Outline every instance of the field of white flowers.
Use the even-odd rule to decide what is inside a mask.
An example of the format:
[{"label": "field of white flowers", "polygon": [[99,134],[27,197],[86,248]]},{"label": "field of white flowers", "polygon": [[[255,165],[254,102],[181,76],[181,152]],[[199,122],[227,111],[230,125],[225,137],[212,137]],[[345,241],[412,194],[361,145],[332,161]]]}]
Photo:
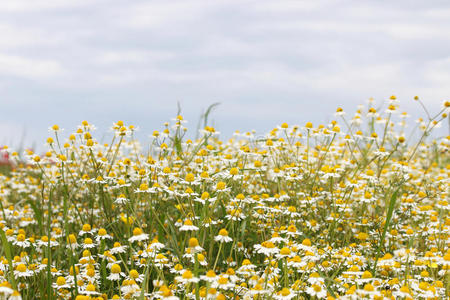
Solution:
[{"label": "field of white flowers", "polygon": [[[450,218],[449,214],[450,168],[450,136],[438,137],[431,132],[438,126],[447,126],[450,101],[443,102],[441,111],[432,115],[424,107],[424,117],[415,122],[402,113],[397,99],[393,96],[379,106],[372,102],[351,114],[337,108],[334,120],[324,126],[306,122],[302,125],[282,124],[263,136],[257,137],[251,133],[236,133],[230,140],[220,140],[215,128],[207,126],[200,130],[198,139],[189,140],[184,118],[179,115],[159,131],[153,131],[150,147],[144,147],[134,138],[135,126],[119,121],[113,124],[114,139],[105,145],[95,138],[93,125],[85,120],[73,133],[64,131],[57,125],[51,126],[47,152],[39,155],[29,150],[22,154],[5,146],[0,150],[3,160],[0,178],[0,299],[305,299],[448,299],[450,291]],[[424,105],[416,96],[408,105]]]}]

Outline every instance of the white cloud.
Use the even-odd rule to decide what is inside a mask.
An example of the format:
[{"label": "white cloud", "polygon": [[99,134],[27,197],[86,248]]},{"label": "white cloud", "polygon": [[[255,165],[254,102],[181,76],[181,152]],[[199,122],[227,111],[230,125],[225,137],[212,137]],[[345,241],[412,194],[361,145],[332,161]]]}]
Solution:
[{"label": "white cloud", "polygon": [[429,82],[434,84],[438,86],[445,87],[448,92],[450,92],[450,87],[447,86],[450,81],[450,57],[442,59],[438,60],[434,60],[428,63],[425,69],[424,77]]},{"label": "white cloud", "polygon": [[0,36],[2,37],[0,40],[0,48],[5,49],[32,45],[38,41],[36,32],[31,29],[25,30],[17,28],[8,24],[0,24]]},{"label": "white cloud", "polygon": [[52,60],[48,60],[34,59],[18,56],[4,54],[0,53],[0,74],[7,76],[15,76],[30,79],[34,79],[38,80],[42,78],[54,77],[62,74],[63,70],[60,64],[56,61]]},{"label": "white cloud", "polygon": [[[188,112],[199,111],[209,102],[224,101],[218,112],[229,117],[238,110],[242,116],[249,115],[271,122],[305,107],[319,113],[327,113],[324,105],[340,101],[351,104],[371,96],[385,97],[395,92],[401,98],[417,94],[430,100],[431,106],[448,97],[450,39],[447,33],[450,29],[450,5],[443,2],[399,1],[317,1],[297,0],[275,1],[181,0],[167,1],[117,0],[113,2],[101,0],[15,0],[0,2],[0,68],[2,99],[12,111],[24,113],[6,115],[10,120],[23,118],[47,126],[58,101],[61,107],[70,107],[70,113],[64,121],[80,121],[87,113],[83,106],[73,104],[82,98],[89,107],[102,107],[102,112],[94,115],[109,124],[111,116],[126,114],[130,119],[146,110],[160,116],[161,106],[141,99],[157,99],[166,106],[186,98]],[[40,102],[48,115],[39,118],[20,109],[26,102],[33,103]],[[126,109],[121,105],[125,99]]]},{"label": "white cloud", "polygon": [[174,56],[170,52],[156,51],[151,51],[129,50],[124,51],[107,51],[99,55],[96,59],[97,63],[109,65],[110,64],[131,63],[135,63],[156,62],[165,60]]},{"label": "white cloud", "polygon": [[22,12],[27,12],[38,11],[70,8],[79,7],[90,5],[100,1],[92,0],[35,0],[31,1],[25,0],[15,0],[11,1],[0,1],[0,12],[9,12],[13,13]]},{"label": "white cloud", "polygon": [[299,0],[293,0],[275,1],[272,0],[268,1],[252,1],[252,7],[255,11],[259,11],[267,13],[268,12],[286,13],[305,12],[310,12],[318,9],[324,6],[333,2],[329,0],[327,1],[321,1]]},{"label": "white cloud", "polygon": [[422,24],[420,25],[404,23],[402,24],[392,24],[389,26],[384,26],[384,30],[391,34],[394,38],[405,39],[417,40],[430,39],[448,39],[448,28],[443,27],[438,24],[433,25],[427,24]]},{"label": "white cloud", "polygon": [[191,22],[200,19],[211,7],[215,8],[220,1],[197,1],[199,0],[183,1],[176,0],[174,1],[159,1],[145,2],[136,4],[130,3],[129,7],[123,7],[119,15],[124,17],[119,19],[119,21],[123,26],[128,27],[142,29],[157,29],[163,27],[163,26],[174,25],[182,29],[182,24],[186,22]]}]

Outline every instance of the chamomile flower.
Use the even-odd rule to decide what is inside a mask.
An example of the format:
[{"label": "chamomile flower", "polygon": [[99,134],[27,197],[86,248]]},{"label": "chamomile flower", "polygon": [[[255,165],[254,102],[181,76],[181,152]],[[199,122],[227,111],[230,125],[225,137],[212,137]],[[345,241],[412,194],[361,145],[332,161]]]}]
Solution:
[{"label": "chamomile flower", "polygon": [[137,270],[133,269],[129,271],[128,279],[130,280],[134,280],[136,282],[143,282],[145,277],[145,275],[144,274],[140,274]]},{"label": "chamomile flower", "polygon": [[128,246],[126,245],[122,245],[118,242],[115,242],[113,246],[110,250],[111,255],[112,254],[116,254],[125,253]]},{"label": "chamomile flower", "polygon": [[271,256],[276,254],[280,251],[279,250],[273,243],[269,241],[266,241],[262,243],[254,246],[257,252],[263,254],[267,256]]},{"label": "chamomile flower", "polygon": [[181,272],[181,276],[177,276],[176,279],[179,282],[184,284],[195,283],[199,282],[200,279],[194,276],[192,272],[188,269],[185,270]]},{"label": "chamomile flower", "polygon": [[196,231],[200,229],[196,226],[192,224],[194,223],[189,219],[186,219],[183,224],[179,229],[181,231]]},{"label": "chamomile flower", "polygon": [[101,241],[102,240],[110,240],[112,239],[112,235],[111,237],[107,232],[106,229],[102,228],[100,228],[97,233],[96,240],[97,243]]},{"label": "chamomile flower", "polygon": [[222,228],[219,232],[219,234],[218,235],[214,237],[214,240],[221,243],[227,243],[232,241],[233,239],[228,236],[228,231],[226,229]]},{"label": "chamomile flower", "polygon": [[79,293],[83,295],[92,296],[97,296],[101,294],[97,291],[97,290],[96,286],[93,284],[88,284],[84,289],[82,288],[81,287]]},{"label": "chamomile flower", "polygon": [[214,270],[208,270],[205,275],[201,275],[200,278],[200,279],[205,281],[211,283],[216,281],[218,277]]},{"label": "chamomile flower", "polygon": [[96,230],[92,228],[90,224],[84,224],[82,227],[82,229],[78,234],[81,236],[88,234],[95,234]]},{"label": "chamomile flower", "polygon": [[55,289],[69,289],[71,286],[66,282],[66,278],[62,276],[58,276],[60,277],[57,277],[56,282],[51,286]]},{"label": "chamomile flower", "polygon": [[115,200],[114,202],[115,204],[124,205],[130,202],[130,201],[124,194],[120,194]]},{"label": "chamomile flower", "polygon": [[320,284],[312,284],[311,286],[306,289],[306,293],[310,295],[312,297],[317,297],[318,299],[325,298],[327,295],[326,288],[324,287]]},{"label": "chamomile flower", "polygon": [[17,240],[13,242],[13,244],[19,247],[26,248],[30,246],[31,245],[29,241],[27,241],[25,235],[23,234],[18,234],[16,239]]},{"label": "chamomile flower", "polygon": [[26,265],[22,263],[16,266],[14,272],[14,276],[18,277],[19,278],[25,278],[30,277],[34,275],[34,272],[28,269]]},{"label": "chamomile flower", "polygon": [[274,299],[279,300],[289,300],[295,297],[296,297],[296,292],[288,288],[283,288],[283,289],[275,293],[274,298]]},{"label": "chamomile flower", "polygon": [[137,242],[135,241],[139,242],[144,241],[149,239],[149,235],[143,232],[141,228],[137,227],[136,226],[133,230],[133,236],[128,239],[130,243]]},{"label": "chamomile flower", "polygon": [[228,290],[234,288],[234,283],[233,283],[226,277],[221,275],[212,283],[212,287],[217,289]]},{"label": "chamomile flower", "polygon": [[83,247],[85,249],[89,249],[97,247],[96,242],[95,244],[91,238],[85,238],[83,242],[82,248]]},{"label": "chamomile flower", "polygon": [[120,265],[116,264],[112,264],[111,268],[110,269],[110,274],[107,278],[108,280],[115,281],[121,280],[121,278],[126,276],[125,273],[122,272]]}]

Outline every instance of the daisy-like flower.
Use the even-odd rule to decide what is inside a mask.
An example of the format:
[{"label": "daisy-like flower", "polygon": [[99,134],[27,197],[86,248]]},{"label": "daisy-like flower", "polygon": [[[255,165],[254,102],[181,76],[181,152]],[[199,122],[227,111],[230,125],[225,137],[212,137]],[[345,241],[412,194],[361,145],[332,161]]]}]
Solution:
[{"label": "daisy-like flower", "polygon": [[114,201],[115,204],[124,205],[130,202],[130,201],[124,194],[120,194]]},{"label": "daisy-like flower", "polygon": [[215,236],[214,240],[221,243],[227,243],[232,241],[233,239],[228,236],[228,231],[224,228],[220,230],[218,235],[216,236]]},{"label": "daisy-like flower", "polygon": [[274,295],[274,299],[281,300],[289,300],[295,297],[296,295],[295,291],[292,290],[288,288],[283,288],[282,290],[278,292]]},{"label": "daisy-like flower", "polygon": [[155,293],[154,297],[158,299],[169,300],[179,300],[179,297],[173,295],[173,291],[168,287],[166,285],[162,285],[159,289],[159,291]]},{"label": "daisy-like flower", "polygon": [[278,233],[276,232],[275,231],[272,235],[271,239],[269,241],[275,244],[280,243],[286,243],[287,241],[287,239],[280,237]]},{"label": "daisy-like flower", "polygon": [[315,272],[314,272],[310,274],[308,279],[307,280],[308,283],[313,284],[322,284],[324,283],[324,279],[321,277],[320,277],[319,273]]},{"label": "daisy-like flower", "polygon": [[7,297],[12,294],[13,294],[14,290],[12,288],[11,284],[8,283],[10,282],[5,281],[1,283],[0,284],[0,295],[6,296]]},{"label": "daisy-like flower", "polygon": [[80,258],[79,263],[85,266],[89,266],[90,264],[94,264],[95,262],[95,261],[90,250],[86,249],[82,251],[82,257]]},{"label": "daisy-like flower", "polygon": [[17,240],[12,243],[15,245],[24,248],[26,248],[30,246],[30,242],[28,241],[27,240],[24,234],[18,234],[16,239]]},{"label": "daisy-like flower", "polygon": [[50,132],[59,133],[63,131],[65,129],[58,127],[60,126],[56,124],[50,127],[48,127],[48,131]]},{"label": "daisy-like flower", "polygon": [[312,286],[311,286],[306,289],[306,293],[310,295],[312,297],[317,297],[318,299],[325,298],[327,295],[326,289],[320,284],[312,284]]},{"label": "daisy-like flower", "polygon": [[[196,257],[197,260],[199,264],[203,266],[207,266],[208,264],[208,263],[205,257],[202,253],[198,253]],[[193,263],[195,263],[195,259],[194,258]]]},{"label": "daisy-like flower", "polygon": [[408,286],[403,285],[398,291],[394,291],[393,294],[393,296],[404,299],[412,299],[412,295],[411,291],[408,287]]},{"label": "daisy-like flower", "polygon": [[216,191],[222,193],[228,192],[232,189],[231,188],[227,187],[225,182],[224,182],[221,181],[216,184]]},{"label": "daisy-like flower", "polygon": [[84,249],[88,249],[97,247],[97,246],[93,241],[91,238],[85,238],[83,242],[82,248],[83,247]]},{"label": "daisy-like flower", "polygon": [[299,245],[299,249],[306,251],[314,251],[314,248],[312,246],[311,240],[307,238],[302,241],[301,245]]},{"label": "daisy-like flower", "polygon": [[283,258],[291,257],[293,255],[292,250],[287,247],[282,247],[284,248],[281,248],[279,253],[275,256],[280,259]]},{"label": "daisy-like flower", "polygon": [[188,244],[190,249],[192,250],[191,253],[198,253],[203,251],[204,249],[199,245],[198,240],[197,238],[193,237],[191,239],[190,237]]},{"label": "daisy-like flower", "polygon": [[133,280],[137,282],[143,282],[145,275],[144,274],[140,274],[137,270],[133,269],[131,270],[130,270],[128,278],[129,280]]},{"label": "daisy-like flower", "polygon": [[266,288],[266,289],[264,288],[262,284],[258,283],[253,286],[253,287],[248,290],[244,296],[244,299],[248,294],[248,296],[253,297],[258,295],[262,295],[266,294],[270,292],[270,290]]},{"label": "daisy-like flower", "polygon": [[372,298],[372,297],[381,295],[375,288],[372,284],[368,283],[366,284],[365,284],[363,289],[360,289],[356,290],[356,293],[361,296],[365,297],[368,296]]},{"label": "daisy-like flower", "polygon": [[159,242],[158,238],[154,238],[150,243],[150,245],[148,247],[152,250],[160,250],[164,248],[165,246],[164,244]]},{"label": "daisy-like flower", "polygon": [[14,272],[14,276],[18,277],[19,278],[25,278],[30,277],[34,275],[34,272],[28,269],[26,265],[22,263],[17,265]]},{"label": "daisy-like flower", "polygon": [[89,283],[93,283],[97,282],[100,278],[100,276],[99,272],[96,271],[94,266],[92,265],[88,265],[84,272],[83,277],[86,278]]},{"label": "daisy-like flower", "polygon": [[179,229],[181,231],[197,231],[199,228],[197,226],[193,225],[193,223],[190,219],[186,219],[183,224]]},{"label": "daisy-like flower", "polygon": [[128,239],[130,243],[137,241],[139,242],[144,241],[149,239],[149,235],[145,233],[143,233],[142,229],[138,227],[135,227],[133,230],[133,236]]},{"label": "daisy-like flower", "polygon": [[195,278],[193,274],[188,268],[181,273],[181,276],[177,276],[176,279],[177,281],[182,283],[186,285],[187,284],[191,283],[195,283],[199,282],[200,279],[196,277]]},{"label": "daisy-like flower", "polygon": [[[121,178],[116,181],[116,185],[113,188],[117,189],[122,188],[128,187],[131,186],[131,183],[127,182],[122,178]],[[118,198],[126,198],[124,194],[120,194]]]},{"label": "daisy-like flower", "polygon": [[374,281],[376,279],[372,276],[371,272],[366,270],[362,273],[361,278],[357,279],[356,280],[357,283],[361,285],[362,284]]},{"label": "daisy-like flower", "polygon": [[135,193],[150,193],[151,191],[147,183],[144,183],[140,184],[139,188],[135,190]]},{"label": "daisy-like flower", "polygon": [[115,242],[113,246],[114,247],[109,250],[111,254],[114,254],[125,253],[128,246],[126,245],[122,246],[119,242]]},{"label": "daisy-like flower", "polygon": [[297,269],[304,267],[307,263],[303,261],[302,260],[300,256],[297,255],[292,258],[288,258],[288,266],[291,266]]},{"label": "daisy-like flower", "polygon": [[244,259],[242,262],[242,264],[236,272],[237,273],[241,275],[248,275],[253,274],[256,267],[254,264],[253,265],[249,259]]},{"label": "daisy-like flower", "polygon": [[62,276],[58,276],[56,282],[51,286],[55,289],[69,289],[70,287],[70,285],[66,283],[66,278]]},{"label": "daisy-like flower", "polygon": [[192,173],[187,173],[185,177],[184,181],[182,181],[182,183],[192,185],[197,185],[201,184],[201,181],[195,178],[195,175]]},{"label": "daisy-like flower", "polygon": [[205,218],[204,221],[205,222],[201,225],[207,228],[214,225],[219,224],[219,221],[212,220],[211,218]]},{"label": "daisy-like flower", "polygon": [[215,128],[209,126],[205,126],[204,129],[200,129],[199,132],[201,134],[205,136],[215,136],[220,135],[220,132],[216,131]]},{"label": "daisy-like flower", "polygon": [[267,256],[271,256],[276,254],[280,251],[279,250],[273,243],[269,241],[268,241],[263,242],[263,243],[255,245],[254,248],[256,249],[257,253],[259,253],[263,254]]},{"label": "daisy-like flower", "polygon": [[218,277],[214,271],[215,270],[210,270],[204,275],[200,276],[200,279],[210,283],[215,282]]},{"label": "daisy-like flower", "polygon": [[121,288],[120,289],[122,293],[125,298],[135,298],[139,297],[141,290],[139,286],[134,279],[125,279],[122,284]]},{"label": "daisy-like flower", "polygon": [[[48,245],[49,240],[47,236],[42,236],[41,239],[36,242],[38,246],[43,247],[47,247]],[[53,238],[51,238],[50,241],[50,247],[54,247],[59,246],[59,243]]]},{"label": "daisy-like flower", "polygon": [[102,240],[112,239],[112,235],[111,237],[104,228],[100,228],[97,233],[96,240],[98,242],[100,242]]},{"label": "daisy-like flower", "polygon": [[155,266],[160,267],[158,268],[163,268],[165,266],[169,263],[169,259],[164,255],[160,253],[156,255],[155,260]]},{"label": "daisy-like flower", "polygon": [[243,211],[239,208],[235,208],[233,209],[229,209],[227,210],[227,214],[225,217],[226,219],[234,221],[239,221],[244,219],[247,217],[241,212]]},{"label": "daisy-like flower", "polygon": [[116,264],[113,264],[110,269],[111,273],[107,278],[108,280],[115,281],[119,281],[121,278],[126,276],[125,273],[122,272],[120,265]]},{"label": "daisy-like flower", "polygon": [[234,288],[234,283],[230,281],[228,277],[220,275],[213,283],[212,286],[213,288],[217,288],[225,290],[232,289]]},{"label": "daisy-like flower", "polygon": [[80,236],[87,234],[93,234],[97,231],[94,229],[93,230],[90,224],[85,224],[82,226],[82,230],[79,233]]},{"label": "daisy-like flower", "polygon": [[8,300],[22,300],[22,298],[20,292],[16,290],[15,289],[9,297]]},{"label": "daisy-like flower", "polygon": [[79,293],[83,295],[94,296],[100,295],[100,293],[96,291],[96,286],[93,284],[88,284],[85,289],[80,289]]},{"label": "daisy-like flower", "polygon": [[217,197],[210,197],[210,194],[206,191],[202,193],[200,197],[193,198],[195,199],[193,200],[202,204],[205,204],[207,202],[214,203],[217,199]]}]

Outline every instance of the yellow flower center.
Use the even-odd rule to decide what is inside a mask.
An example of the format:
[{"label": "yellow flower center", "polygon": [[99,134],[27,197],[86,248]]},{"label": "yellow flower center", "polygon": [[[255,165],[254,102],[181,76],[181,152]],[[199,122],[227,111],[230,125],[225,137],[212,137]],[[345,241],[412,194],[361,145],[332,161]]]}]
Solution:
[{"label": "yellow flower center", "polygon": [[193,182],[195,179],[195,175],[191,173],[187,173],[189,174],[186,174],[185,179],[185,181],[189,182]]},{"label": "yellow flower center", "polygon": [[219,231],[219,235],[224,236],[228,236],[228,231],[226,229],[222,229]]},{"label": "yellow flower center", "polygon": [[139,274],[137,270],[133,269],[132,269],[129,274],[131,278],[135,279],[139,277]]},{"label": "yellow flower center", "polygon": [[193,237],[194,238],[190,238],[189,241],[189,247],[193,248],[198,246],[199,244],[198,239]]},{"label": "yellow flower center", "polygon": [[143,233],[142,229],[141,229],[137,227],[136,226],[133,230],[133,235],[136,236],[141,235]]},{"label": "yellow flower center", "polygon": [[291,293],[289,289],[287,288],[283,288],[280,293],[282,296],[289,296]]},{"label": "yellow flower center", "polygon": [[26,272],[27,270],[27,268],[25,264],[19,264],[16,268],[17,271],[22,272]]},{"label": "yellow flower center", "polygon": [[216,189],[219,190],[223,190],[227,187],[226,186],[225,182],[218,182],[216,186]]},{"label": "yellow flower center", "polygon": [[120,273],[121,271],[121,267],[117,264],[113,264],[111,268],[111,273],[116,274]]},{"label": "yellow flower center", "polygon": [[228,278],[226,277],[221,276],[218,280],[218,283],[221,284],[227,284],[228,282]]},{"label": "yellow flower center", "polygon": [[292,252],[291,251],[289,248],[285,247],[284,247],[280,250],[280,254],[283,255],[288,255]]},{"label": "yellow flower center", "polygon": [[60,276],[58,277],[56,282],[58,286],[62,286],[62,285],[66,284],[66,281],[64,277]]},{"label": "yellow flower center", "polygon": [[213,270],[209,270],[206,274],[207,277],[215,277],[216,275],[216,274]]},{"label": "yellow flower center", "polygon": [[182,277],[184,279],[189,279],[193,278],[193,275],[191,271],[189,270],[185,270],[187,271],[183,272]]},{"label": "yellow flower center", "polygon": [[310,247],[312,245],[310,239],[305,239],[302,241],[302,245]]}]

